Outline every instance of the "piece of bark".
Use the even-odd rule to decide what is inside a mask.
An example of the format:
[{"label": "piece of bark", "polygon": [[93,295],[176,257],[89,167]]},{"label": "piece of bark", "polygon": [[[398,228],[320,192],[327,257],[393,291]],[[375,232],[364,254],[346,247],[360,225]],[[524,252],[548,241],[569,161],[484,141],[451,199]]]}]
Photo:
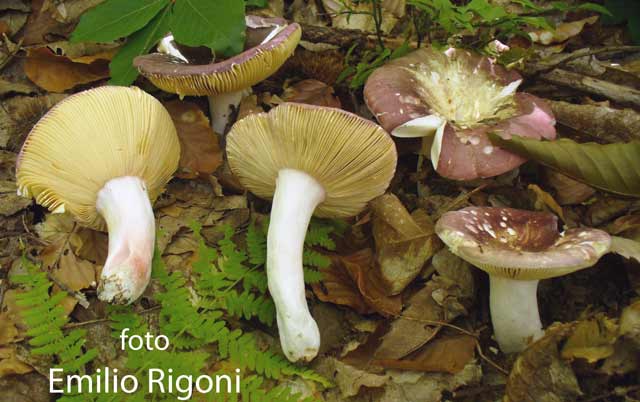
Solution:
[{"label": "piece of bark", "polygon": [[560,86],[569,87],[576,90],[587,93],[604,97],[611,100],[622,104],[640,107],[640,91],[635,89],[620,85],[615,84],[591,77],[561,69],[555,69],[547,73],[540,75],[540,79]]},{"label": "piece of bark", "polygon": [[618,109],[609,107],[586,104],[574,104],[562,101],[549,101],[550,105],[558,123],[579,132],[584,133],[592,137],[596,140],[608,143],[623,142],[640,139],[640,114],[632,109]]}]

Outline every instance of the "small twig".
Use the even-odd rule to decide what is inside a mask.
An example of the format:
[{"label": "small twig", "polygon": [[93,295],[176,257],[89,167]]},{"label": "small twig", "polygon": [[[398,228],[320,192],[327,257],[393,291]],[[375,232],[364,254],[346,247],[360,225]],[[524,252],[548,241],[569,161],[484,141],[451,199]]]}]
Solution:
[{"label": "small twig", "polygon": [[567,54],[560,54],[539,62],[529,63],[526,64],[524,73],[529,75],[547,72],[561,65],[578,58],[606,53],[618,54],[619,53],[627,53],[640,52],[640,46],[609,46],[592,49],[593,48],[582,48]]},{"label": "small twig", "polygon": [[481,358],[495,369],[504,375],[507,376],[509,375],[509,372],[487,357],[482,351],[481,345],[480,344],[478,340],[476,340],[476,350],[478,354]]},{"label": "small twig", "polygon": [[540,79],[553,84],[604,97],[619,103],[640,107],[640,91],[636,89],[616,84],[610,82],[584,75],[561,69],[555,69],[547,73],[540,75]]},{"label": "small twig", "polygon": [[422,323],[440,326],[451,328],[457,331],[462,333],[473,337],[477,339],[479,334],[464,329],[458,326],[442,321],[421,319],[402,315],[403,314],[394,314],[389,312],[385,312],[395,318],[400,318]]}]

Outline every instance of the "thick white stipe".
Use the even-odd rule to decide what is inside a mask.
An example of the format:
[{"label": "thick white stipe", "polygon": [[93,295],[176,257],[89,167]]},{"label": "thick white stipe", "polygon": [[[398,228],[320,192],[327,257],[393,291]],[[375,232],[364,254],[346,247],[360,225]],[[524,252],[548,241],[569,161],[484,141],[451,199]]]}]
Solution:
[{"label": "thick white stipe", "polygon": [[292,169],[279,170],[272,207],[268,236],[267,263],[268,286],[276,307],[279,335],[283,352],[290,361],[311,360],[317,355],[320,344],[320,336],[317,324],[309,312],[305,295],[305,288],[303,270],[303,246],[309,221],[317,205],[325,199],[325,190],[314,178],[304,172]]},{"label": "thick white stipe", "polygon": [[127,176],[113,179],[107,182],[98,194],[96,205],[98,211],[106,221],[109,233],[108,255],[101,276],[98,294],[100,300],[109,302],[129,304],[138,298],[144,291],[149,282],[151,271],[151,266],[154,249],[155,233],[155,219],[145,184],[139,177]]},{"label": "thick white stipe", "polygon": [[538,308],[537,293],[538,280],[516,280],[490,275],[490,305],[491,315],[495,337],[503,353],[516,353],[525,349],[529,342],[539,339],[543,334]]}]

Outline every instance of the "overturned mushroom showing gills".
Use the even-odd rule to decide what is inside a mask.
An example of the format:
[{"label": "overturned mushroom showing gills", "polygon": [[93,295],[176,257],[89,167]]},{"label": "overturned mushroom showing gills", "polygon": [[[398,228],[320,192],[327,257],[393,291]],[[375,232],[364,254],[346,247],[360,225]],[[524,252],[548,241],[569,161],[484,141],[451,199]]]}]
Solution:
[{"label": "overturned mushroom showing gills", "polygon": [[310,360],[316,356],[320,342],[318,327],[306,304],[302,265],[303,243],[311,216],[328,217],[349,217],[357,214],[365,207],[368,201],[382,194],[387,187],[395,171],[397,157],[394,143],[387,133],[375,123],[339,109],[291,103],[285,103],[266,113],[253,114],[237,122],[231,129],[227,138],[227,154],[231,169],[245,187],[259,197],[273,200],[267,246],[267,270],[269,290],[274,300],[282,349],[289,360]]},{"label": "overturned mushroom showing gills", "polygon": [[155,223],[151,203],[161,192],[178,165],[180,148],[176,130],[169,114],[157,100],[138,88],[114,87],[105,86],[78,93],[67,98],[56,105],[36,124],[25,141],[17,161],[17,180],[20,194],[30,197],[53,212],[70,212],[80,224],[98,230],[109,229],[109,249],[99,284],[99,298],[104,301],[129,304],[141,295],[149,282],[155,237]]},{"label": "overturned mushroom showing gills", "polygon": [[490,308],[495,337],[502,351],[506,353],[522,351],[530,341],[539,338],[543,333],[537,305],[537,286],[539,280],[560,276],[594,265],[602,255],[609,251],[611,240],[606,232],[591,228],[570,229],[562,233],[558,232],[556,216],[548,213],[527,211],[508,208],[470,207],[457,211],[445,213],[436,224],[436,232],[453,253],[488,273],[490,278]]},{"label": "overturned mushroom showing gills", "polygon": [[134,66],[155,85],[165,91],[184,96],[208,96],[213,130],[221,135],[228,124],[231,106],[237,107],[244,92],[276,72],[293,53],[301,37],[301,26],[296,23],[287,24],[286,20],[279,18],[265,18],[254,16],[247,16],[247,50],[230,58],[205,64],[191,64],[176,48],[171,46],[171,40],[162,40],[161,47],[165,53],[157,53],[135,57]]},{"label": "overturned mushroom showing gills", "polygon": [[455,180],[469,180],[495,176],[513,169],[525,162],[524,158],[493,145],[487,136],[487,132],[495,132],[507,140],[512,135],[541,139],[555,139],[555,122],[550,107],[541,99],[529,94],[516,92],[522,80],[519,74],[509,71],[498,65],[491,59],[474,54],[465,50],[452,49],[442,52],[427,48],[423,48],[390,62],[373,72],[366,82],[364,93],[366,104],[385,130],[398,137],[422,137],[428,147],[433,166],[440,175]]}]

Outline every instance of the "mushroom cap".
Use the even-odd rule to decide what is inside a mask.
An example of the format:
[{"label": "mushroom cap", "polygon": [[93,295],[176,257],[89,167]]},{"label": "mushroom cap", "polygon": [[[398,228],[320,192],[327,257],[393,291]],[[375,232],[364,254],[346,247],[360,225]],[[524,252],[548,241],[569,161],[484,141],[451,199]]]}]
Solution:
[{"label": "mushroom cap", "polygon": [[469,207],[461,210],[445,213],[436,224],[436,233],[451,250],[455,254],[490,274],[518,280],[537,280],[561,276],[594,265],[600,257],[609,251],[611,239],[607,233],[601,230],[590,228],[570,229],[562,233],[558,232],[557,216],[549,213],[528,211],[508,208],[478,207]]},{"label": "mushroom cap", "polygon": [[105,86],[77,93],[58,103],[32,128],[18,156],[16,177],[20,194],[34,197],[36,202],[53,211],[68,211],[83,225],[103,231],[107,226],[95,207],[98,193],[109,180],[124,176],[138,176],[145,182],[151,202],[159,195],[177,167],[180,155],[180,146],[175,127],[168,113],[158,100],[136,87]]},{"label": "mushroom cap", "polygon": [[361,211],[370,200],[384,193],[394,175],[397,159],[395,144],[389,135],[375,123],[340,109],[295,103],[284,103],[265,113],[253,114],[235,123],[227,137],[227,154],[230,168],[246,188],[261,198],[271,199],[275,191],[276,179],[280,170],[286,168],[304,171],[318,181],[326,191],[326,199],[315,209],[315,215],[322,217],[346,217],[355,215]]},{"label": "mushroom cap", "polygon": [[405,123],[421,117],[435,115],[446,121],[436,169],[441,176],[457,180],[468,180],[495,176],[514,169],[527,160],[491,144],[487,132],[494,132],[507,139],[514,135],[535,138],[554,139],[556,135],[554,118],[550,108],[543,100],[529,94],[514,92],[522,77],[517,72],[507,70],[490,59],[464,50],[452,49],[442,52],[423,47],[374,71],[367,81],[364,91],[366,104],[384,128],[390,132]]},{"label": "mushroom cap", "polygon": [[[293,23],[286,26],[265,43],[259,44],[233,57],[217,62],[202,65],[190,64],[168,54],[156,53],[136,57],[133,63],[140,73],[162,90],[184,96],[207,96],[237,91],[248,88],[260,82],[276,72],[293,53],[301,37],[301,28],[299,24]],[[247,18],[249,28],[266,25],[270,19],[262,19],[261,23],[254,17]],[[283,19],[273,19],[274,24],[281,23]]]}]

